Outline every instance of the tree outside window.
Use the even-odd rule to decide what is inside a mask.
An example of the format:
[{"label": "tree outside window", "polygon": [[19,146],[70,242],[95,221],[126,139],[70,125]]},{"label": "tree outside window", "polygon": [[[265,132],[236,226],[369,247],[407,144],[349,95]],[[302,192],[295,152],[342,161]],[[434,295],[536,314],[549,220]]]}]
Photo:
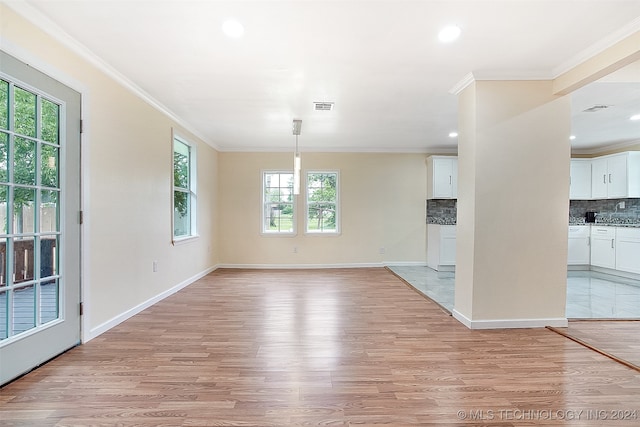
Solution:
[{"label": "tree outside window", "polygon": [[295,232],[295,224],[293,190],[293,173],[289,172],[270,172],[263,172],[263,206],[262,233],[269,233],[282,234],[287,233],[291,234]]},{"label": "tree outside window", "polygon": [[194,149],[180,138],[174,137],[173,146],[173,203],[174,207],[173,218],[173,232],[174,238],[183,238],[195,235],[195,193],[194,170]]},{"label": "tree outside window", "polygon": [[338,172],[307,172],[306,188],[307,206],[306,231],[310,233],[336,233],[339,231],[338,200]]}]

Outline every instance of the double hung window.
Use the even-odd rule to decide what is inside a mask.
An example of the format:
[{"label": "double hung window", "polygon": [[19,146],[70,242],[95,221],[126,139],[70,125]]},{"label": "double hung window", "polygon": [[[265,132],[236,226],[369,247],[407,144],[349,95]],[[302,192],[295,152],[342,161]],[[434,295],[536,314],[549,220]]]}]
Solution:
[{"label": "double hung window", "polygon": [[173,240],[176,241],[196,236],[196,193],[195,148],[183,139],[174,135],[173,140]]},{"label": "double hung window", "polygon": [[263,198],[262,232],[266,234],[295,234],[295,207],[293,191],[293,172],[271,171],[267,171],[263,173]]},{"label": "double hung window", "polygon": [[340,230],[339,225],[339,176],[338,172],[311,171],[306,173],[306,233],[338,234]]}]

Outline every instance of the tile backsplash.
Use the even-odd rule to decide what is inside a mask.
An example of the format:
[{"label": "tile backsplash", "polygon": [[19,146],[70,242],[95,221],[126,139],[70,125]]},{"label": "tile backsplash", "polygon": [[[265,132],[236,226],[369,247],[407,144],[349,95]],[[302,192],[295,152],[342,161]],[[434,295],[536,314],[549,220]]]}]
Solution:
[{"label": "tile backsplash", "polygon": [[640,223],[640,199],[636,198],[629,198],[625,199],[587,200],[570,200],[570,212],[569,214],[571,223],[577,223],[584,222],[586,212],[592,211],[597,213],[596,222],[601,222],[613,224]]},{"label": "tile backsplash", "polygon": [[[585,212],[592,211],[597,213],[596,222],[614,224],[635,224],[640,223],[640,199],[636,198],[629,198],[625,199],[587,200],[570,200],[569,219],[570,223],[574,224],[585,223]],[[426,213],[427,217],[425,221],[429,224],[440,224],[445,225],[456,224],[456,214],[457,200],[453,199],[437,199],[433,200],[427,200]]]},{"label": "tile backsplash", "polygon": [[427,223],[432,224],[451,225],[456,224],[457,212],[457,199],[431,199],[427,201],[426,213],[427,215]]}]

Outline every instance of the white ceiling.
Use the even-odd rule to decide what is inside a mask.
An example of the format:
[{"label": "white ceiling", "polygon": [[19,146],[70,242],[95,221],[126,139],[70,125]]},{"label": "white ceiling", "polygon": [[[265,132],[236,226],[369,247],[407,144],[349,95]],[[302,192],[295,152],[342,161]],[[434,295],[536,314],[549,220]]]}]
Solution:
[{"label": "white ceiling", "polygon": [[[572,147],[576,150],[587,150],[610,145],[623,144],[630,141],[640,141],[640,121],[630,121],[630,117],[640,113],[640,62],[636,62],[572,93],[572,131],[576,138],[572,143]],[[590,111],[584,111],[595,106],[606,106],[607,108]]]},{"label": "white ceiling", "polygon": [[[293,143],[291,128],[293,118],[303,119],[300,141],[301,151],[427,151],[456,149],[456,141],[447,136],[457,125],[456,97],[448,92],[470,72],[481,78],[552,78],[621,37],[640,28],[640,0],[614,0],[390,1],[295,1],[83,0],[26,0],[17,11],[31,10],[30,17],[46,17],[179,118],[209,143],[222,150],[290,150]],[[592,113],[586,121],[576,112],[574,147],[587,149],[613,142],[640,139],[640,123],[623,135],[595,122],[604,113]],[[578,103],[618,103],[618,95],[640,110],[640,78],[618,91],[616,83],[600,83],[576,96]],[[436,37],[440,29],[452,23],[462,27],[461,38],[452,44],[441,44]],[[229,17],[241,22],[246,30],[243,38],[231,39],[222,34],[221,25]],[[313,110],[313,101],[335,101],[335,109],[330,112]]]}]

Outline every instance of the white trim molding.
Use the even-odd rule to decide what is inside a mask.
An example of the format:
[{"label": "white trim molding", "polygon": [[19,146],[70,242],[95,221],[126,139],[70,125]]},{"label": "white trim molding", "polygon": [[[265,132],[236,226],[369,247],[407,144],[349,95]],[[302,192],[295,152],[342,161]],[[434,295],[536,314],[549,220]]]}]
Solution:
[{"label": "white trim molding", "polygon": [[553,71],[554,78],[560,76],[593,57],[599,54],[637,32],[640,31],[640,17],[635,19],[615,32],[602,39],[558,66]]},{"label": "white trim molding", "polygon": [[218,266],[218,268],[239,269],[314,269],[326,269],[349,268],[380,268],[385,267],[385,263],[356,263],[354,264],[348,263],[342,264],[222,264]]},{"label": "white trim molding", "polygon": [[172,295],[210,273],[218,268],[218,265],[207,269],[189,278],[159,294],[147,300],[101,324],[95,327],[83,334],[83,343],[85,343],[107,331],[155,304],[160,301]]},{"label": "white trim molding", "polygon": [[426,267],[425,263],[421,261],[411,262],[399,262],[356,263],[322,264],[220,264],[217,268],[240,269],[314,269],[330,269],[353,268],[379,268],[390,267],[413,266]]},{"label": "white trim molding", "polygon": [[543,328],[548,326],[555,327],[568,327],[568,320],[565,318],[552,318],[530,319],[494,319],[472,320],[454,309],[452,312],[452,316],[461,323],[470,329],[504,329],[527,328]]},{"label": "white trim molding", "polygon": [[449,93],[454,95],[458,95],[465,89],[474,82],[476,81],[474,74],[470,72],[466,75],[457,83],[449,90]]},{"label": "white trim molding", "polygon": [[578,148],[571,151],[571,155],[596,155],[605,152],[623,150],[628,147],[634,146],[640,143],[640,139],[639,139],[617,143],[610,145],[600,146],[588,148]]}]

